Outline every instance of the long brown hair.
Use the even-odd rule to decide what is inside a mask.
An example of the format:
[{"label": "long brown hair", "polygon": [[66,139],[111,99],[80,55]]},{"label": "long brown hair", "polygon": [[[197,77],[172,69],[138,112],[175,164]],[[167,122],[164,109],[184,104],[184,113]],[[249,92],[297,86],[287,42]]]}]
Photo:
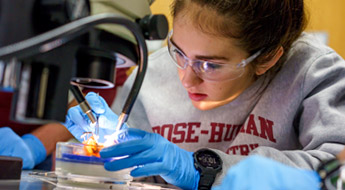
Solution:
[{"label": "long brown hair", "polygon": [[[192,16],[192,20],[194,25],[204,32],[212,35],[219,35],[224,37],[237,39],[238,45],[250,54],[254,53],[262,49],[261,54],[253,63],[254,68],[261,63],[265,63],[273,57],[280,47],[283,47],[285,54],[289,51],[293,42],[301,35],[307,24],[307,17],[305,12],[303,0],[174,0],[172,4],[172,15],[175,19],[181,12],[185,12]],[[279,61],[274,67],[275,72],[279,69],[283,61]],[[190,8],[190,5],[197,6],[197,9]],[[210,11],[216,13],[210,15]]]}]

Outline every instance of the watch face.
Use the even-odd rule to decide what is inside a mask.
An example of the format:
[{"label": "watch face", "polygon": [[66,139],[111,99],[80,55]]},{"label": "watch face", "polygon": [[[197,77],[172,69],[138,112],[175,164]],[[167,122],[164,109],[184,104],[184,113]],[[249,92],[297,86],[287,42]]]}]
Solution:
[{"label": "watch face", "polygon": [[212,152],[208,151],[202,151],[204,152],[200,152],[197,156],[198,161],[203,167],[207,167],[215,169],[219,167],[221,164],[221,162],[220,157]]}]

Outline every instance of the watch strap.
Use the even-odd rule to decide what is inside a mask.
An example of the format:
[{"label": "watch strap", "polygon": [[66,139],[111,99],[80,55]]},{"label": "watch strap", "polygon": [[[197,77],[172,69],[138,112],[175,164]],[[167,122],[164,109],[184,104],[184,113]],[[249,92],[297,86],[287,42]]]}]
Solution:
[{"label": "watch strap", "polygon": [[206,172],[201,172],[200,174],[200,178],[198,186],[198,190],[207,190],[211,189],[212,186],[215,180],[217,173],[217,172],[212,171],[208,171]]}]

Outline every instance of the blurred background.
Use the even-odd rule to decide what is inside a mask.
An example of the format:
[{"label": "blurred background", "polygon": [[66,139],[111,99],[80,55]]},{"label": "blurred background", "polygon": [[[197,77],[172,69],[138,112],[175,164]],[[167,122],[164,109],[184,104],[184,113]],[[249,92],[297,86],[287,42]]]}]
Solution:
[{"label": "blurred background", "polygon": [[[320,40],[327,44],[340,54],[345,59],[345,10],[344,12],[345,4],[345,0],[333,0],[329,1],[321,0],[305,0],[306,7],[309,17],[309,23],[307,28],[307,32],[311,32],[318,36]],[[171,26],[170,5],[173,0],[155,0],[151,7],[152,12],[156,14],[164,14],[168,17],[170,28]]]}]

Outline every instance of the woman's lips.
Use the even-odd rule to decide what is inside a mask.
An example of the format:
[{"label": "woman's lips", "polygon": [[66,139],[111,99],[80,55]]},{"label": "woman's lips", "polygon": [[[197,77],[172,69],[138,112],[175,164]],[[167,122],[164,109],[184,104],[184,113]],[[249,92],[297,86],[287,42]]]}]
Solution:
[{"label": "woman's lips", "polygon": [[207,95],[206,94],[192,93],[188,92],[188,94],[191,100],[196,101],[201,101],[205,99],[206,97],[207,99]]}]

